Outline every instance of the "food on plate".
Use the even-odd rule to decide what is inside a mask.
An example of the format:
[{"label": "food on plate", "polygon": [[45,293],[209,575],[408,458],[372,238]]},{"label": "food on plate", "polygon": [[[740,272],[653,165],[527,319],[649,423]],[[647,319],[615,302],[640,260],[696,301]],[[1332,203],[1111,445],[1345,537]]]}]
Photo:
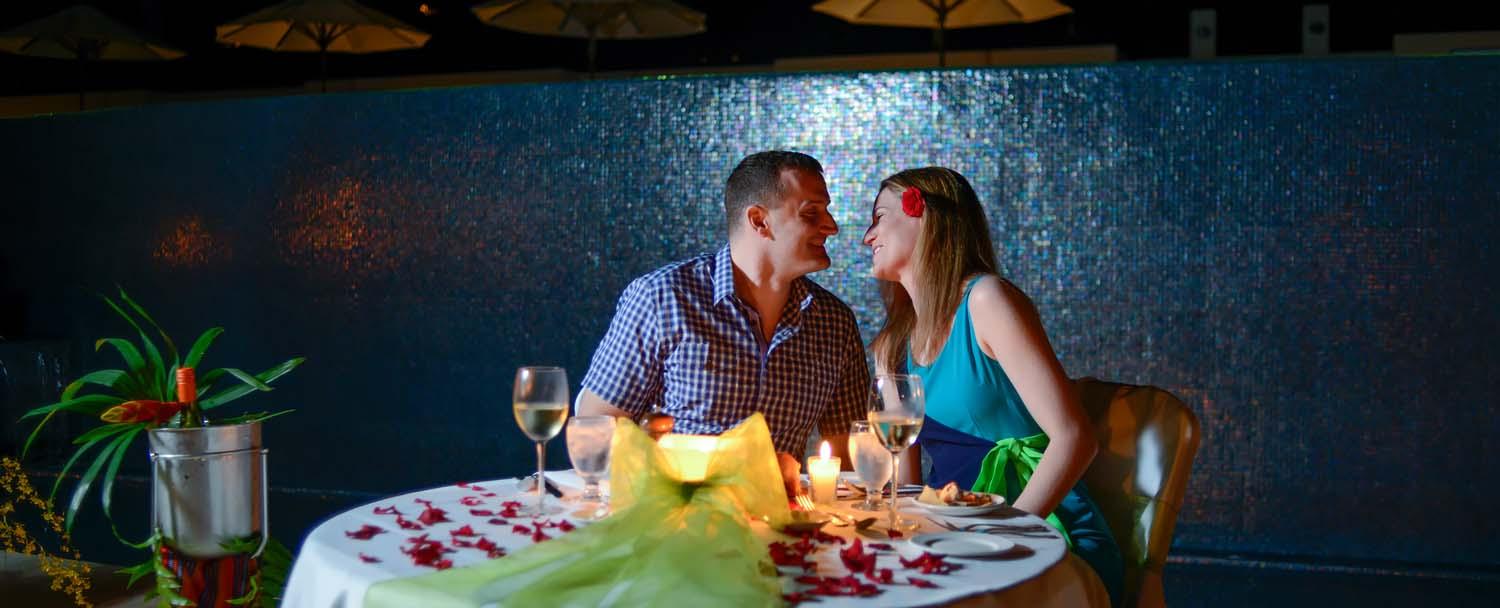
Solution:
[{"label": "food on plate", "polygon": [[934,489],[930,487],[924,487],[922,492],[916,500],[920,503],[942,506],[983,506],[992,504],[993,500],[992,495],[961,490],[955,482],[950,482],[940,489]]}]

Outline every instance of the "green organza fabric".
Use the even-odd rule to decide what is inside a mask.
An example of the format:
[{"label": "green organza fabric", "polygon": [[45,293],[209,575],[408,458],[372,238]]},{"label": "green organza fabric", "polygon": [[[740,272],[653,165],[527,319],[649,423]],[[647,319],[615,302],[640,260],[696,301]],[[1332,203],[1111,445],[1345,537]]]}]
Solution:
[{"label": "green organza fabric", "polygon": [[781,586],[764,544],[749,528],[749,518],[761,518],[779,528],[790,516],[769,431],[763,416],[757,413],[721,436],[702,482],[683,482],[671,459],[637,426],[621,419],[612,441],[611,481],[613,514],[603,520],[487,563],[375,584],[366,593],[365,605],[373,608],[515,606],[611,606],[684,605],[781,606]]},{"label": "green organza fabric", "polygon": [[[1029,437],[1009,438],[998,441],[982,461],[981,468],[971,490],[1004,496],[1009,504],[1013,504],[1016,498],[1029,481],[1050,441],[1045,434],[1040,433]],[[1046,517],[1046,522],[1059,532],[1069,548],[1073,547],[1072,539],[1055,512]]]}]

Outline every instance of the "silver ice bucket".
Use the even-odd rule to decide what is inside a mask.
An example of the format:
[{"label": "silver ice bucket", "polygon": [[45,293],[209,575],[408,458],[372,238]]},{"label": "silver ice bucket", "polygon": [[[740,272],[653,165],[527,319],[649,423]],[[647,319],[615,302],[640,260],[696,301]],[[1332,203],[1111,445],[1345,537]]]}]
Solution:
[{"label": "silver ice bucket", "polygon": [[152,465],[152,523],[168,545],[189,557],[204,559],[233,555],[223,545],[230,541],[259,535],[259,546],[252,557],[258,557],[264,549],[268,536],[266,450],[261,448],[260,422],[196,428],[161,428],[148,431]]}]

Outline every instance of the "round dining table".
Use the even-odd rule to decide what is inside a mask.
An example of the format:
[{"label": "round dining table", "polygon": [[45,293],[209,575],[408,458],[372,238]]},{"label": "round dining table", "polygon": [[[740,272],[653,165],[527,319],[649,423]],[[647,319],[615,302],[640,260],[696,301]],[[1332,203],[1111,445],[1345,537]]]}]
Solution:
[{"label": "round dining table", "polygon": [[[1064,540],[1035,516],[1006,506],[988,514],[961,517],[934,515],[904,496],[898,503],[904,515],[920,523],[918,530],[892,535],[887,530],[885,512],[856,511],[852,497],[818,507],[836,516],[820,531],[843,541],[843,545],[827,537],[807,559],[816,563],[816,571],[780,566],[784,597],[796,604],[799,598],[814,599],[819,607],[952,606],[1087,606],[1101,598],[1102,587],[1081,560],[1069,555]],[[535,501],[533,492],[523,490],[523,480],[507,479],[443,486],[390,497],[334,515],[313,529],[302,543],[283,593],[282,608],[362,608],[367,589],[381,581],[429,574],[441,568],[460,568],[520,551],[526,547],[589,524],[588,515],[597,510],[562,501],[563,512],[541,521],[501,516],[518,501]],[[840,578],[850,574],[838,554],[857,540],[877,558],[876,568],[892,570],[891,582],[877,585],[879,594],[865,597],[809,595],[805,575]],[[546,476],[569,500],[577,496],[583,483],[572,471],[556,471]],[[924,574],[910,565],[925,553],[944,554],[948,547],[961,549],[942,556],[942,562],[955,568]],[[795,543],[802,539],[786,536],[756,521],[751,528],[768,543]],[[441,542],[447,550],[436,558],[410,550],[424,540]],[[980,555],[987,547],[998,550]]]}]

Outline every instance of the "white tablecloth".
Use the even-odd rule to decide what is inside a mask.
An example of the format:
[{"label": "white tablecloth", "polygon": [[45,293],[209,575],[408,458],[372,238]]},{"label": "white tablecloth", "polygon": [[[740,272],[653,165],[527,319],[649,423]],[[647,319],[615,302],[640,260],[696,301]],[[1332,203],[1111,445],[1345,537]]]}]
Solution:
[{"label": "white tablecloth", "polygon": [[[400,548],[413,546],[406,540],[423,534],[448,546],[454,538],[473,543],[484,537],[510,554],[534,543],[532,535],[517,532],[514,525],[532,526],[530,519],[507,519],[505,524],[491,523],[506,500],[535,500],[531,495],[521,496],[515,479],[439,487],[380,500],[336,515],[314,529],[303,542],[292,570],[281,606],[285,608],[361,608],[367,589],[378,581],[433,573],[434,568],[416,565]],[[919,606],[948,603],[976,596],[979,604],[1019,604],[1022,595],[1026,604],[1078,605],[1079,599],[1088,597],[1087,582],[1079,577],[1076,557],[1065,560],[1065,542],[1054,534],[1045,538],[1034,536],[1002,536],[1034,551],[1026,557],[994,560],[947,558],[962,567],[948,574],[916,575],[940,586],[928,590],[907,585],[881,585],[882,594],[868,598],[818,596],[817,607]],[[823,531],[851,539],[887,543],[908,560],[923,553],[907,539],[897,540],[856,535],[853,527],[827,526]],[[839,545],[823,545],[816,555],[819,576],[844,576],[847,572],[837,553]],[[444,555],[455,569],[490,559],[489,552],[476,548],[462,548]],[[898,556],[882,550],[876,566],[893,570],[898,583],[910,572],[897,563]],[[582,485],[571,471],[549,473],[549,478],[572,494]],[[418,520],[427,505],[444,511],[449,521],[423,525]],[[881,516],[878,527],[883,528],[884,514],[849,510],[849,502],[839,502],[833,510],[858,517]],[[1041,518],[1013,511],[1003,522],[1009,524],[1043,523]],[[914,508],[903,512],[923,522],[919,533],[943,531]],[[782,568],[785,592],[804,588],[793,580],[803,572]],[[421,530],[399,527],[396,515],[375,513],[392,507],[401,513],[401,519],[421,525]],[[758,533],[769,542],[794,540],[759,525]],[[381,529],[367,540],[349,536],[368,525]],[[966,518],[949,517],[944,520],[961,524],[987,521],[984,517]],[[553,517],[580,527],[588,524],[565,514]],[[450,533],[468,525],[478,536],[454,536]],[[544,530],[550,536],[567,533],[555,527]]]}]

